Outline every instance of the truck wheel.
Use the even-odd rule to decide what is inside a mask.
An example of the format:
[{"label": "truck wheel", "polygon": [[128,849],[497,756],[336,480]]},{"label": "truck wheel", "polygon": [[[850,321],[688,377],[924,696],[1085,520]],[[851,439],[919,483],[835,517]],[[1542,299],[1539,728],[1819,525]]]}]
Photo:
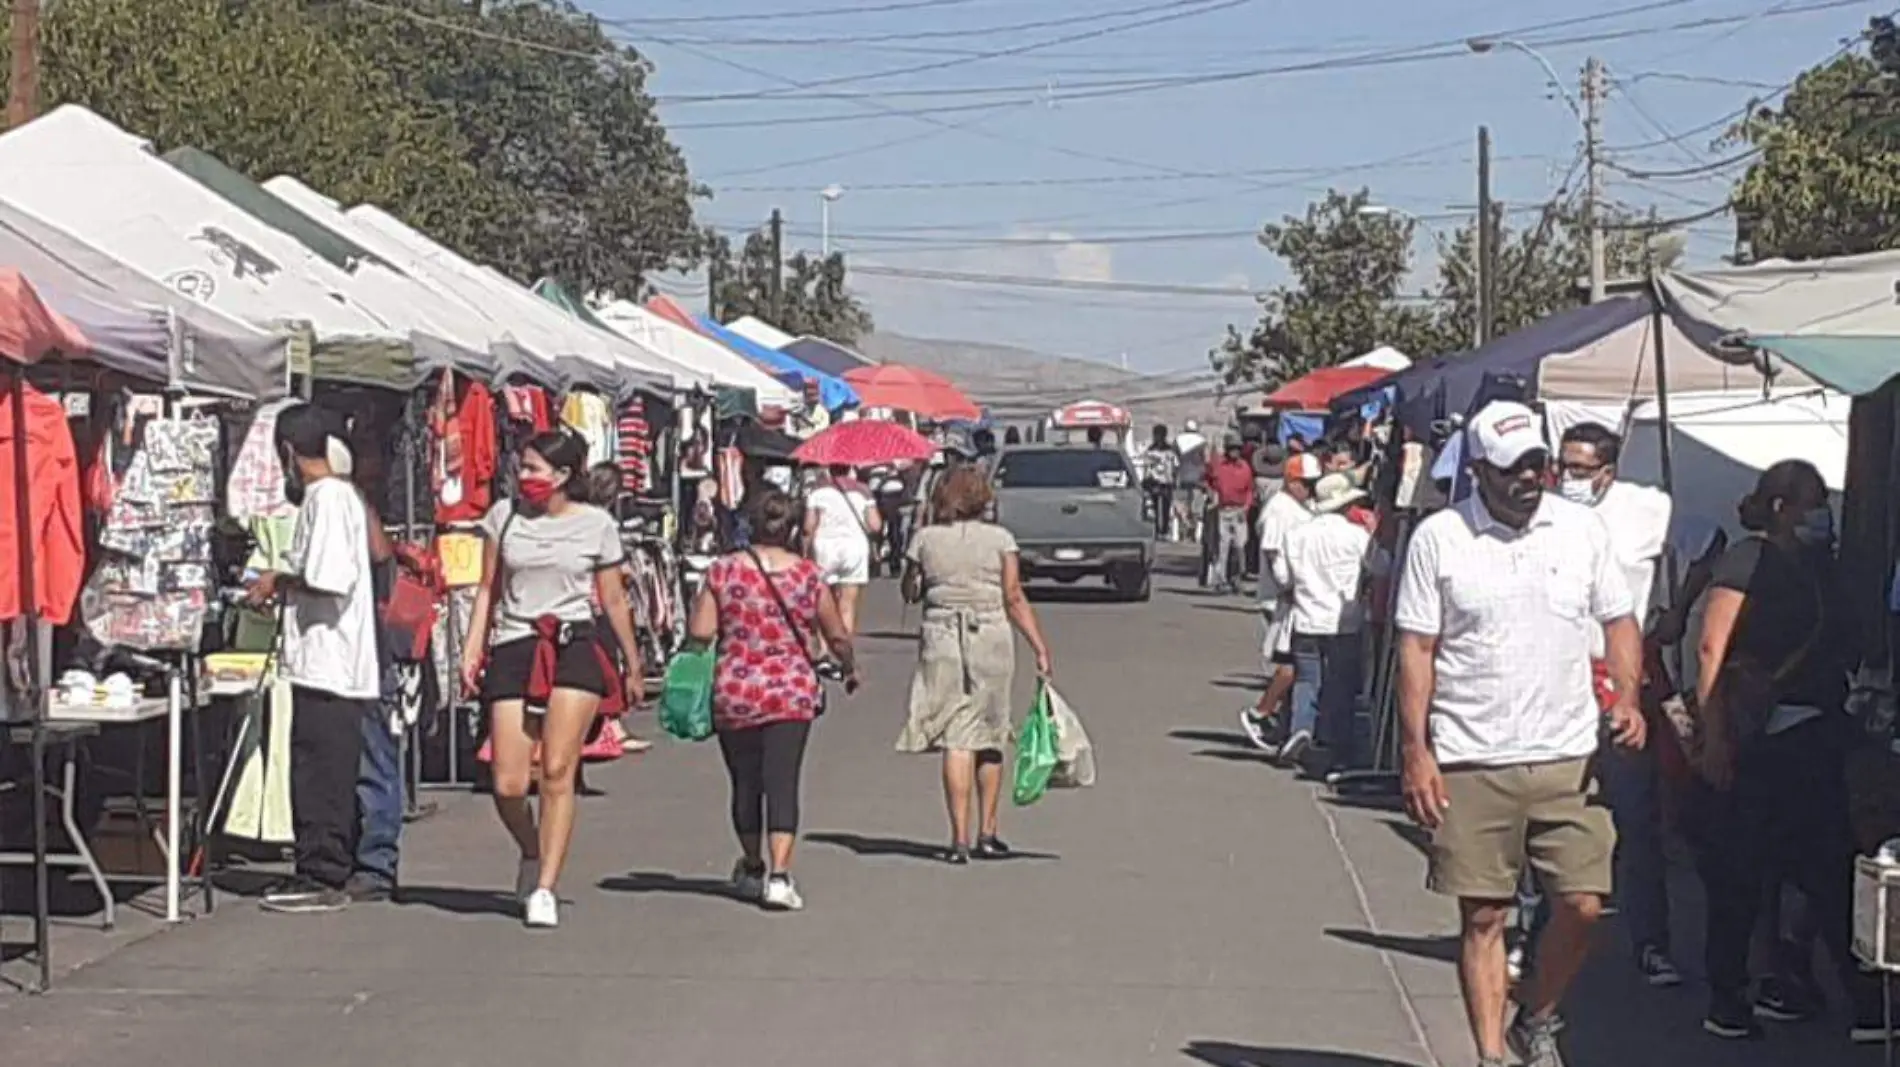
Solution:
[{"label": "truck wheel", "polygon": [[1147,567],[1137,567],[1132,566],[1119,568],[1113,573],[1110,580],[1112,588],[1120,597],[1129,602],[1144,603],[1151,599],[1152,591],[1151,569]]}]

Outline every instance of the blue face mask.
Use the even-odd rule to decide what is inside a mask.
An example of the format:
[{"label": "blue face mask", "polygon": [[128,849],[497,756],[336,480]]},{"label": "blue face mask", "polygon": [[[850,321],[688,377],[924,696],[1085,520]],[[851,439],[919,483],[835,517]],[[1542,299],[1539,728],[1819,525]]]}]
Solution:
[{"label": "blue face mask", "polygon": [[1804,514],[1794,533],[1797,541],[1806,546],[1813,547],[1832,546],[1835,532],[1833,516],[1829,507],[1823,506],[1811,510]]}]

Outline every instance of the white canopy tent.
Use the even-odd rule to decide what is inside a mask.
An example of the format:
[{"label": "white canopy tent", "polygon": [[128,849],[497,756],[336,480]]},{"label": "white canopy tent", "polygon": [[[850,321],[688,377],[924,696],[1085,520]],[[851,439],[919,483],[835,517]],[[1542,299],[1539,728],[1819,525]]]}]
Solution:
[{"label": "white canopy tent", "polygon": [[1412,365],[1411,358],[1393,347],[1382,345],[1369,352],[1344,362],[1339,366],[1351,368],[1371,368],[1393,372],[1404,370]]},{"label": "white canopy tent", "polygon": [[147,143],[83,108],[69,104],[0,136],[0,198],[96,247],[170,287],[242,321],[261,325],[306,324],[320,341],[407,342],[406,331],[355,301],[346,289],[347,276],[281,232],[272,229],[151,154]]},{"label": "white canopy tent", "polygon": [[794,336],[749,314],[726,324],[726,328],[746,339],[775,350],[781,349],[797,340]]},{"label": "white canopy tent", "polygon": [[753,390],[761,406],[792,408],[803,402],[801,396],[791,388],[718,342],[658,315],[630,301],[618,300],[593,308],[596,316],[616,332],[665,354],[674,361],[704,369],[723,384]]},{"label": "white canopy tent", "polygon": [[662,355],[644,349],[631,341],[587,326],[512,281],[487,271],[419,233],[374,205],[357,205],[344,213],[374,235],[376,253],[398,260],[414,262],[467,303],[484,308],[536,351],[555,351],[594,368],[592,384],[606,392],[617,392],[616,375],[663,376],[679,389],[710,385],[707,375],[671,364]]}]

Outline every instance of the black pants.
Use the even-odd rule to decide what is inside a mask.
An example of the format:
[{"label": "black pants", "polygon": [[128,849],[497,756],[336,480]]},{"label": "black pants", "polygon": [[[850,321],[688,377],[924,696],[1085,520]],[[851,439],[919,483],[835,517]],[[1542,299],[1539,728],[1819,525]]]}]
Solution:
[{"label": "black pants", "polygon": [[1820,935],[1850,992],[1860,992],[1861,979],[1850,951],[1854,847],[1850,830],[1845,780],[1845,728],[1830,715],[1751,742],[1742,751],[1731,790],[1720,794],[1699,781],[1692,785],[1685,810],[1708,900],[1705,966],[1712,991],[1718,996],[1745,996],[1749,986],[1749,949],[1768,886],[1791,882],[1809,901]]},{"label": "black pants", "polygon": [[291,788],[296,872],[301,876],[330,887],[342,888],[353,871],[357,830],[356,791],[362,748],[362,721],[379,703],[374,699],[349,699],[313,689],[294,687],[291,738]]},{"label": "black pants", "polygon": [[760,727],[720,733],[718,739],[731,781],[732,822],[735,832],[744,843],[756,842],[762,830],[774,833],[796,833],[799,823],[799,799],[802,762],[811,726],[811,722],[779,722]]}]

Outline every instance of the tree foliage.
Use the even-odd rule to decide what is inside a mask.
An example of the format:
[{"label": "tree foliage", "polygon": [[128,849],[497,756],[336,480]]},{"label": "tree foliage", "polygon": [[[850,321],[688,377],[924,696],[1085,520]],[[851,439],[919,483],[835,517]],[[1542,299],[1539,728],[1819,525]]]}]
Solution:
[{"label": "tree foliage", "polygon": [[302,0],[63,0],[48,7],[42,23],[42,108],[78,102],[152,141],[160,151],[192,144],[258,179],[290,173],[343,202],[375,202],[458,251],[520,278],[551,276],[578,291],[638,296],[648,273],[696,263],[700,248],[691,210],[697,193],[644,88],[649,68],[636,53],[613,42],[594,19],[561,0],[390,0],[390,6]]},{"label": "tree foliage", "polygon": [[871,314],[846,288],[847,268],[842,252],[819,258],[800,251],[788,257],[779,275],[780,282],[776,298],[773,291],[774,259],[770,238],[760,230],[748,235],[735,258],[729,238],[715,235],[708,238],[706,248],[713,289],[713,316],[722,321],[753,314],[793,335],[821,337],[849,347],[874,328]]},{"label": "tree foliage", "polygon": [[[1478,314],[1475,223],[1438,240],[1435,277],[1418,291],[1407,292],[1418,222],[1377,208],[1367,189],[1348,194],[1335,190],[1303,214],[1263,228],[1260,244],[1285,262],[1292,279],[1262,298],[1262,317],[1248,335],[1231,326],[1212,360],[1231,383],[1258,382],[1270,388],[1388,344],[1417,359],[1464,350],[1475,343]],[[1583,301],[1588,264],[1587,238],[1578,216],[1566,206],[1547,205],[1531,225],[1514,229],[1500,205],[1493,216],[1498,236],[1491,336],[1502,336]],[[1606,211],[1606,261],[1610,278],[1641,277],[1654,265],[1668,266],[1669,248],[1649,241],[1656,227],[1623,213]]]},{"label": "tree foliage", "polygon": [[1900,33],[1889,18],[1874,18],[1866,33],[1870,54],[1851,53],[1803,73],[1778,108],[1759,107],[1733,130],[1731,142],[1751,146],[1760,153],[1733,191],[1742,259],[1815,258],[1900,247],[1900,118]]}]

